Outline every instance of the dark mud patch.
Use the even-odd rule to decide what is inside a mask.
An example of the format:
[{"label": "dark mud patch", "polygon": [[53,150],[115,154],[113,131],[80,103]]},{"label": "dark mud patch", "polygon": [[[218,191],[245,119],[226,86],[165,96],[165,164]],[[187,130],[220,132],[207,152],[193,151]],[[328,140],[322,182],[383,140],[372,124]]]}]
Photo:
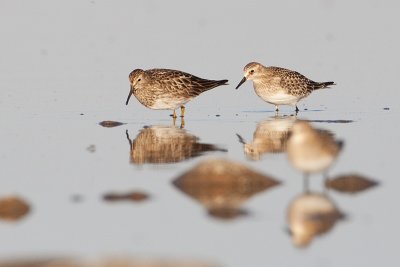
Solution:
[{"label": "dark mud patch", "polygon": [[0,218],[1,220],[12,221],[16,221],[21,219],[29,213],[30,209],[31,209],[29,204],[24,200],[16,196],[10,196],[8,197],[0,198]]},{"label": "dark mud patch", "polygon": [[321,123],[340,123],[338,124],[343,123],[351,123],[355,122],[353,120],[337,119],[335,120],[307,120],[308,122]]},{"label": "dark mud patch", "polygon": [[99,122],[99,126],[100,125],[104,127],[109,128],[115,127],[126,124],[126,123],[119,122],[115,121],[110,121],[109,120],[105,121]]},{"label": "dark mud patch", "polygon": [[149,194],[139,191],[132,191],[134,192],[122,193],[117,193],[113,192],[104,194],[103,196],[103,200],[109,202],[129,201],[136,202],[142,202],[147,200],[150,198]]},{"label": "dark mud patch", "polygon": [[379,183],[369,178],[356,174],[347,174],[343,175],[340,175],[328,180],[325,182],[327,187],[334,190],[342,193],[346,193],[353,194],[361,192],[379,185]]}]

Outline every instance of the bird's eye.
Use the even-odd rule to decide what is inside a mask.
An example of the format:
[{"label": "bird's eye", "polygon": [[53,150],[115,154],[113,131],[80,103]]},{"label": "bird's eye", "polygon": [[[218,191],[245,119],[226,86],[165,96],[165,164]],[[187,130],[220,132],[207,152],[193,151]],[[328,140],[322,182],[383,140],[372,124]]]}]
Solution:
[{"label": "bird's eye", "polygon": [[139,81],[137,82],[141,81],[141,79],[140,77],[137,81]]},{"label": "bird's eye", "polygon": [[253,74],[254,72],[254,70],[250,70],[250,74]]}]

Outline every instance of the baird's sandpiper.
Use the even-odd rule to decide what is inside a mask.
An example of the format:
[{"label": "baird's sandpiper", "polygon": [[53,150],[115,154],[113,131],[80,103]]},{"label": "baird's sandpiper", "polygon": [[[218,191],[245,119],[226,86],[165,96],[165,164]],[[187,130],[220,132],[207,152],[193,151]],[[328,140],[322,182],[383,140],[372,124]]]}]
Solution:
[{"label": "baird's sandpiper", "polygon": [[278,67],[266,67],[259,63],[255,62],[251,62],[244,67],[244,77],[239,83],[236,88],[237,89],[247,80],[253,80],[253,86],[257,95],[265,101],[275,105],[275,111],[279,111],[279,105],[288,105],[295,106],[296,114],[299,110],[297,104],[300,100],[310,95],[312,91],[323,88],[327,88],[335,82],[315,82],[307,78],[298,72]]}]

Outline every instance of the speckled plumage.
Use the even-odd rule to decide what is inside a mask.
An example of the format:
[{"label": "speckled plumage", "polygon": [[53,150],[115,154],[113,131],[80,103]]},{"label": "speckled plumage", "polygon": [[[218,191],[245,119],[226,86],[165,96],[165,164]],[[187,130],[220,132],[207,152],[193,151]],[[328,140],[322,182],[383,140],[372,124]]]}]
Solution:
[{"label": "speckled plumage", "polygon": [[307,247],[315,237],[325,234],[332,230],[335,224],[342,219],[345,218],[345,214],[341,212],[334,202],[326,195],[314,192],[305,192],[296,197],[289,205],[287,211],[287,219],[292,237],[293,244],[300,247]]},{"label": "speckled plumage", "polygon": [[268,153],[280,153],[286,151],[286,146],[289,135],[290,130],[292,126],[296,120],[295,116],[288,116],[282,117],[278,116],[276,117],[267,119],[262,121],[258,123],[255,131],[253,135],[253,140],[248,143],[238,134],[239,140],[243,145],[244,152],[247,157],[252,160],[260,160],[262,155]]},{"label": "speckled plumage", "polygon": [[217,151],[226,152],[227,150],[220,148],[216,145],[199,142],[199,138],[196,136],[189,133],[184,129],[173,126],[157,125],[143,128],[134,140],[131,140],[127,131],[127,136],[130,146],[130,161],[134,164],[141,164],[148,163],[155,164],[180,162],[185,160],[203,155],[204,153]]},{"label": "speckled plumage", "polygon": [[330,85],[334,85],[334,82],[316,82],[309,79],[303,75],[295,71],[290,70],[278,67],[266,67],[259,63],[255,62],[251,62],[244,67],[244,77],[240,82],[236,88],[237,89],[247,80],[253,80],[253,86],[257,95],[265,101],[276,106],[276,111],[279,111],[279,105],[289,105],[296,106],[296,112],[298,111],[297,102],[306,97],[315,90],[329,87]]},{"label": "speckled plumage", "polygon": [[131,88],[126,104],[128,104],[130,98],[133,93],[140,103],[149,108],[154,109],[165,109],[174,110],[181,107],[183,113],[184,109],[184,104],[204,92],[221,85],[225,85],[229,80],[209,80],[197,77],[191,74],[180,71],[167,69],[154,69],[146,70],[136,69],[130,73],[129,77]]}]

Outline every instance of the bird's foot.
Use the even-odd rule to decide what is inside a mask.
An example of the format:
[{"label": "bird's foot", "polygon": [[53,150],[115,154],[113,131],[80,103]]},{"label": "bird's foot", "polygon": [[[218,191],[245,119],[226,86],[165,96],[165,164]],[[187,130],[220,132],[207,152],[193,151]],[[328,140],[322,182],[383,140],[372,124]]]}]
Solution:
[{"label": "bird's foot", "polygon": [[174,109],[172,116],[171,114],[172,118],[176,119],[177,117],[176,112]]}]

